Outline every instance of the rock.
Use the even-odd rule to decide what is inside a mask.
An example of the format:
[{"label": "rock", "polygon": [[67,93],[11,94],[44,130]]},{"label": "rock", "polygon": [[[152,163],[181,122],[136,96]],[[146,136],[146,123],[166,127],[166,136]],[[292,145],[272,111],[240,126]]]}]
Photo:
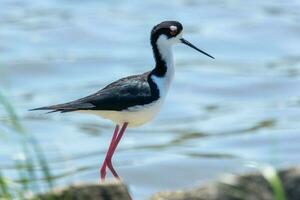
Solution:
[{"label": "rock", "polygon": [[48,199],[55,200],[129,200],[131,199],[126,186],[123,183],[119,182],[104,182],[106,183],[83,185],[85,184],[79,185],[75,185],[60,189],[56,189],[45,194],[39,195],[33,198],[32,200],[50,200]]},{"label": "rock", "polygon": [[[204,186],[187,191],[160,192],[152,197],[151,200],[275,200],[274,193],[270,184],[261,174],[255,173],[245,175],[237,176],[233,176],[227,177],[217,182],[204,185]],[[278,174],[281,180],[285,194],[286,200],[300,200],[300,168],[291,168],[291,169],[279,171]]]},{"label": "rock", "polygon": [[279,177],[280,177],[285,191],[286,197],[287,200],[299,200],[300,198],[300,167],[296,168],[291,168],[288,170],[283,170],[279,172]]}]

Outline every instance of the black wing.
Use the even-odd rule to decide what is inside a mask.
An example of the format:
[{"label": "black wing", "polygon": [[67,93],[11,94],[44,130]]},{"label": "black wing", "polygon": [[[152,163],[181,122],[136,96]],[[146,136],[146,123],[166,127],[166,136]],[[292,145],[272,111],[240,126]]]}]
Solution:
[{"label": "black wing", "polygon": [[31,110],[53,110],[49,112],[68,112],[82,110],[107,110],[118,111],[125,110],[130,107],[138,105],[142,105],[150,103],[156,100],[159,96],[157,88],[149,76],[150,72],[144,74],[126,77],[119,80],[110,84],[99,91],[93,94],[83,98],[67,103],[44,107],[37,108]]}]

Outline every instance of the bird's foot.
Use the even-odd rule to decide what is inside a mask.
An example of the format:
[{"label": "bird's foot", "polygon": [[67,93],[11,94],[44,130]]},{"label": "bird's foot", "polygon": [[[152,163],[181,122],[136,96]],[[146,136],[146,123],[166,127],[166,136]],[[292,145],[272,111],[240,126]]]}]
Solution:
[{"label": "bird's foot", "polygon": [[113,175],[116,179],[120,180],[120,178],[116,171],[115,170],[112,164],[111,159],[110,159],[106,161],[106,164],[107,166],[110,170]]},{"label": "bird's foot", "polygon": [[100,179],[101,177],[100,182],[104,182],[105,181],[106,173],[106,161],[103,162],[105,163],[103,163],[101,168],[100,171]]}]

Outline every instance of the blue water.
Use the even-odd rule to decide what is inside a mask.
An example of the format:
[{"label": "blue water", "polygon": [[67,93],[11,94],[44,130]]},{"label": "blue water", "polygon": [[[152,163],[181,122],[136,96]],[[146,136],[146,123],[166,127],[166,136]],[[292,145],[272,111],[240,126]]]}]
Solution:
[{"label": "blue water", "polygon": [[[300,118],[300,36],[300,3],[296,1],[247,1],[213,0],[143,1],[133,0],[121,1],[113,0],[109,1],[31,0],[1,0],[0,25],[0,88],[16,108],[26,129],[38,139],[51,165],[52,171],[55,175],[71,173],[56,180],[57,185],[98,180],[98,168],[102,161],[114,128],[112,122],[93,116],[73,113],[44,115],[38,112],[27,112],[29,108],[65,102],[90,94],[114,80],[128,75],[140,73],[152,69],[153,62],[149,40],[149,33],[153,25],[166,19],[179,20],[184,26],[184,37],[217,58],[215,60],[210,59],[183,45],[175,47],[176,67],[176,76],[163,109],[154,121],[142,127],[128,130],[114,158],[115,167],[128,185],[135,199],[145,199],[157,191],[190,187],[215,179],[228,173],[237,173],[250,170],[253,163],[257,166],[271,165],[278,168],[299,164]],[[0,166],[10,174],[13,169],[7,169],[21,152],[21,147],[13,133],[0,138]],[[7,118],[1,107],[0,118],[3,123]]]}]

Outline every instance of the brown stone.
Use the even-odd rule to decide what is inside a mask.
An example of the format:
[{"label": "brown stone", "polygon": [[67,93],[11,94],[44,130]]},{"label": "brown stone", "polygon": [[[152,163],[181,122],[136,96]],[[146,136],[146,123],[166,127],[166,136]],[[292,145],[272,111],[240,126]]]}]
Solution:
[{"label": "brown stone", "polygon": [[32,199],[35,200],[89,200],[130,200],[130,197],[127,188],[123,183],[119,182],[104,182],[106,183],[96,184],[92,184],[84,185],[86,184],[77,185],[73,185],[66,188],[56,189],[45,194],[39,195]]}]

